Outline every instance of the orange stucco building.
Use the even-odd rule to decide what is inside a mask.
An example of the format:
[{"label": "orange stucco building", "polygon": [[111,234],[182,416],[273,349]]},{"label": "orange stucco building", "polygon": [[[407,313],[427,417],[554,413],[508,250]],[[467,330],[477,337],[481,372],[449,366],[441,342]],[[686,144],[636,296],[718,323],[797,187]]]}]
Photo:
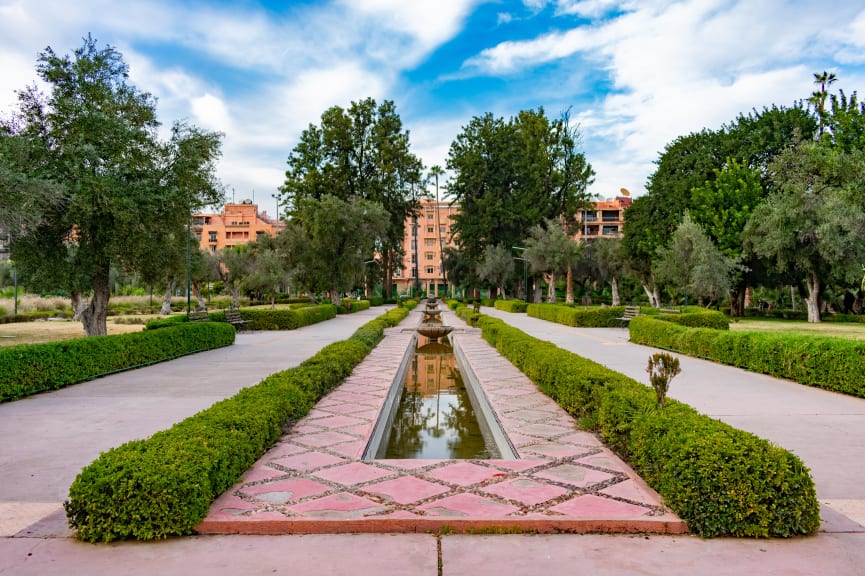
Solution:
[{"label": "orange stucco building", "polygon": [[579,211],[576,218],[580,224],[574,238],[580,242],[600,237],[609,238],[621,238],[623,234],[624,216],[624,211],[632,202],[632,198],[625,196],[619,196],[612,199],[593,201],[590,207]]},{"label": "orange stucco building", "polygon": [[266,212],[259,213],[257,205],[248,200],[238,204],[229,203],[225,205],[222,212],[218,214],[193,214],[193,229],[201,249],[215,253],[223,248],[255,241],[258,236],[264,234],[274,236],[284,227],[284,223],[274,218],[270,218]]},{"label": "orange stucco building", "polygon": [[431,295],[445,295],[447,287],[442,261],[442,248],[454,245],[451,229],[453,217],[458,211],[458,206],[452,205],[448,202],[426,199],[421,201],[420,209],[417,216],[407,219],[404,239],[405,253],[401,270],[395,270],[393,282],[399,294],[417,294],[417,289]]}]

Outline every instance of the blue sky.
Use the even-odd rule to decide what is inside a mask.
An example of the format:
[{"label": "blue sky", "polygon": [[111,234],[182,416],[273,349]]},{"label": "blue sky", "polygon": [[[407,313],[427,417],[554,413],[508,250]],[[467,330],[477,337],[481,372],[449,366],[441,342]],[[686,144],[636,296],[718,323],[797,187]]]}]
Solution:
[{"label": "blue sky", "polygon": [[282,182],[286,159],[304,127],[318,122],[324,109],[368,97],[394,100],[416,153],[427,166],[445,163],[450,143],[473,116],[489,112],[508,118],[523,109],[542,107],[553,117],[568,109],[583,133],[582,147],[598,175],[590,191],[602,197],[614,196],[623,186],[639,196],[664,146],[678,136],[706,128],[716,129],[741,113],[772,104],[789,105],[813,92],[813,73],[828,70],[838,75],[837,87],[848,93],[865,88],[865,2],[857,0],[632,0],[365,0],[307,1],[76,0],[0,0],[0,113],[7,113],[15,103],[15,91],[33,82],[36,57],[47,45],[64,54],[78,47],[86,33],[120,49],[129,65],[133,84],[159,97],[158,114],[166,129],[179,118],[226,134],[218,175],[236,200],[252,197],[271,214],[276,208],[272,196]]}]

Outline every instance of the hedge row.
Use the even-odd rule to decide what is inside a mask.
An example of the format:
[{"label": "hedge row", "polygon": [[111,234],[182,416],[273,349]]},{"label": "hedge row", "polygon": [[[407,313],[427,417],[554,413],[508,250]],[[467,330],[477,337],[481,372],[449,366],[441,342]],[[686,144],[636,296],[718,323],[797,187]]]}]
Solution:
[{"label": "hedge row", "polygon": [[513,299],[515,300],[496,300],[494,304],[495,308],[506,312],[517,313],[525,313],[528,305],[524,300]]},{"label": "hedge row", "polygon": [[828,336],[783,334],[755,332],[723,331],[704,328],[689,328],[647,318],[634,318],[630,324],[630,340],[635,343],[648,345],[743,368],[752,371],[792,380],[802,384],[819,387],[859,397],[865,397],[865,342]]},{"label": "hedge row", "polygon": [[17,399],[41,392],[57,389],[111,373],[172,359],[181,356],[232,344],[236,335],[232,326],[209,323],[178,325],[155,332],[139,332],[108,336],[72,339],[58,342],[0,348],[0,402]]},{"label": "hedge row", "polygon": [[649,317],[677,324],[688,327],[696,327],[711,328],[719,330],[729,330],[729,317],[718,311],[700,309],[696,312],[678,313],[669,314],[663,313]]},{"label": "hedge row", "polygon": [[341,306],[337,310],[337,314],[347,314],[369,309],[372,303],[368,300],[344,299]]},{"label": "hedge row", "polygon": [[70,488],[69,500],[64,504],[70,525],[77,530],[77,538],[90,542],[130,539],[148,540],[190,534],[206,515],[213,501],[237,482],[242,475],[282,434],[287,424],[304,416],[318,399],[339,384],[382,338],[384,328],[398,324],[408,313],[408,309],[394,309],[362,326],[349,339],[329,345],[297,367],[273,374],[262,381],[148,439],[133,441],[103,453],[80,473]]},{"label": "hedge row", "polygon": [[[481,316],[479,323],[487,340],[588,429],[598,432],[664,499],[666,504],[688,523],[690,531],[705,537],[724,536],[754,537],[789,536],[814,533],[820,524],[819,507],[813,483],[807,469],[795,455],[764,440],[698,413],[687,405],[671,400],[660,410],[652,389],[605,367],[528,335],[494,318]],[[676,327],[669,323],[653,322],[658,325]]]},{"label": "hedge row", "polygon": [[[246,321],[245,328],[253,330],[290,330],[313,324],[333,318],[337,315],[337,307],[331,304],[312,306],[303,306],[286,310],[254,309],[239,308],[240,317]],[[146,326],[146,330],[154,330],[187,322],[187,317],[183,315],[176,315],[148,322]],[[211,322],[224,322],[225,310],[211,311],[208,316]]]},{"label": "hedge row", "polygon": [[617,327],[622,325],[621,319],[625,310],[624,306],[597,308],[575,308],[567,305],[551,304],[529,304],[526,311],[529,316],[566,325],[578,327]]}]

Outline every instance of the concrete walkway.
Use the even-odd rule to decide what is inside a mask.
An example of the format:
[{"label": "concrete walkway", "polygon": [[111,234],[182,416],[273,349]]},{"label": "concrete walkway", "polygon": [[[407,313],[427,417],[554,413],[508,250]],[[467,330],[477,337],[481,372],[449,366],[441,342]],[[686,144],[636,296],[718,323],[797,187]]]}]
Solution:
[{"label": "concrete walkway", "polygon": [[62,529],[64,522],[61,508],[72,482],[81,470],[102,452],[131,440],[148,437],[259,381],[269,374],[295,366],[328,344],[346,338],[362,325],[385,312],[384,308],[374,308],[291,331],[271,332],[239,332],[234,345],[126,372],[0,405],[0,536],[12,535],[40,518],[59,511],[55,528]]},{"label": "concrete walkway", "polygon": [[[688,536],[506,535],[361,534],[265,536],[198,536],[151,543],[83,544],[69,537],[45,536],[36,525],[31,535],[0,536],[0,575],[119,575],[182,574],[188,576],[223,574],[267,575],[406,574],[429,575],[577,574],[608,575],[633,574],[674,576],[698,574],[711,576],[757,574],[788,575],[862,575],[865,571],[865,536],[850,519],[842,530],[840,514],[833,531],[823,531],[815,537],[789,540],[704,540]],[[8,507],[17,503],[59,505],[75,475],[102,450],[164,428],[276,370],[296,364],[330,341],[345,338],[359,325],[384,311],[379,308],[290,332],[241,334],[233,347],[189,357],[0,406],[0,519],[8,519]],[[616,369],[641,377],[650,348],[634,354],[632,367],[622,365],[622,357],[631,350],[622,330],[617,340],[607,331],[576,336],[575,329],[550,325],[538,328],[548,340],[557,331],[563,340],[582,339],[614,351],[606,357]],[[855,445],[834,464],[837,468],[862,465],[861,432]],[[696,405],[676,392],[686,380],[684,374],[673,382],[673,395]],[[522,315],[502,315],[514,323],[531,320]],[[849,498],[858,492],[838,490],[836,498]],[[722,384],[734,388],[739,375],[732,375]],[[820,432],[798,425],[805,438]],[[784,412],[773,398],[770,412]]]}]

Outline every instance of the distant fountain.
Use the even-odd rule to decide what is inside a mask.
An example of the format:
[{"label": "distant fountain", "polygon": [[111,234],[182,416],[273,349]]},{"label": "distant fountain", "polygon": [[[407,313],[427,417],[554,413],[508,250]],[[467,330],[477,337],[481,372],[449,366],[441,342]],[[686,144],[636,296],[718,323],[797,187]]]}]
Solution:
[{"label": "distant fountain", "polygon": [[425,311],[423,309],[424,317],[421,324],[417,327],[417,332],[429,338],[434,342],[450,333],[453,329],[453,327],[445,325],[440,320],[441,311],[438,307],[437,301],[433,298],[427,300]]}]

